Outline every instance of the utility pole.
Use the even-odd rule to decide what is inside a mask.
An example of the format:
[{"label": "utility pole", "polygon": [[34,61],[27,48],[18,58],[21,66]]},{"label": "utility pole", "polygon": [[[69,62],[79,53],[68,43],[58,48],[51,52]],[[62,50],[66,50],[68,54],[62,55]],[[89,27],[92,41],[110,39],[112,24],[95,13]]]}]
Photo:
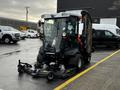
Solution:
[{"label": "utility pole", "polygon": [[28,22],[28,21],[29,9],[30,7],[27,6],[25,7],[26,11],[26,22]]}]

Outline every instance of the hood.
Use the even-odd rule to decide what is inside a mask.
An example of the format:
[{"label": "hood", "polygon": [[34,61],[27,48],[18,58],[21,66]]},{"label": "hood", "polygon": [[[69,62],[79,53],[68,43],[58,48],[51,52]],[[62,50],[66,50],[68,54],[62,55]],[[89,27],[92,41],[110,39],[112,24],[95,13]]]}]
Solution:
[{"label": "hood", "polygon": [[17,33],[21,34],[19,33],[21,32],[15,31],[6,31],[8,30],[4,31],[3,29],[3,32],[12,34]]}]

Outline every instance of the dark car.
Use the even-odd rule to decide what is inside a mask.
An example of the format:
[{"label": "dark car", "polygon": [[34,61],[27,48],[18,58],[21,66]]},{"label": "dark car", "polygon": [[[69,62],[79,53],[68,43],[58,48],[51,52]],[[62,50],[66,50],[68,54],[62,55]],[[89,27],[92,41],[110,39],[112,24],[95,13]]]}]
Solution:
[{"label": "dark car", "polygon": [[94,47],[98,45],[105,45],[111,47],[112,46],[113,47],[114,46],[118,48],[120,45],[120,37],[111,32],[112,31],[106,30],[99,30],[95,29],[93,33],[93,45]]}]

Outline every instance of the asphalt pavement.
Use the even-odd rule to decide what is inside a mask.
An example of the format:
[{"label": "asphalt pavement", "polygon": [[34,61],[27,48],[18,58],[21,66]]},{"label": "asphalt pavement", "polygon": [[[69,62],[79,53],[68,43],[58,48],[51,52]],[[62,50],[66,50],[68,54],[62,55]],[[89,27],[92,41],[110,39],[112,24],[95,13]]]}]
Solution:
[{"label": "asphalt pavement", "polygon": [[110,58],[106,59],[101,59],[104,60],[103,62],[98,65],[94,68],[92,69],[88,72],[75,80],[69,84],[69,85],[62,89],[63,90],[119,90],[120,88],[120,50],[117,51],[111,55],[110,54]]},{"label": "asphalt pavement", "polygon": [[[48,81],[44,78],[36,78],[38,79],[33,78],[30,76],[26,74],[19,76],[18,72],[17,71],[17,67],[18,61],[19,59],[24,62],[30,63],[31,64],[35,62],[39,49],[42,44],[42,42],[38,39],[28,39],[21,41],[16,44],[4,45],[6,44],[0,44],[0,90],[52,90],[59,85],[65,81],[66,80],[58,79],[57,79],[51,82],[46,82]],[[97,62],[103,58],[109,55],[110,54],[116,50],[111,49],[101,48],[102,49],[97,49],[92,55],[91,65],[90,66]]]}]

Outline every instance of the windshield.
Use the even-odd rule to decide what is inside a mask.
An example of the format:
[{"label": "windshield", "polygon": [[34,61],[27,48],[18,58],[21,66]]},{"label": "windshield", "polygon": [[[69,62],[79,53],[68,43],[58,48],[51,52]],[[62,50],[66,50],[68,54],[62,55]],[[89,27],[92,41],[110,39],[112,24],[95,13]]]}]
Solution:
[{"label": "windshield", "polygon": [[63,31],[61,30],[65,29],[66,23],[65,24],[66,20],[65,18],[60,18],[62,19],[46,19],[44,23],[44,32],[45,40],[50,42],[54,42],[53,41],[57,36],[59,31]]},{"label": "windshield", "polygon": [[74,43],[75,40],[73,40],[75,36],[76,34],[77,36],[78,29],[77,24],[78,24],[77,22],[78,18],[74,17],[70,16],[72,17],[53,18],[47,19],[44,20],[44,27],[43,31],[44,37],[44,43],[45,47],[52,47],[56,49],[56,52],[59,51],[61,46],[60,46],[62,42],[62,40],[68,37],[70,37],[71,41],[72,39]]}]

